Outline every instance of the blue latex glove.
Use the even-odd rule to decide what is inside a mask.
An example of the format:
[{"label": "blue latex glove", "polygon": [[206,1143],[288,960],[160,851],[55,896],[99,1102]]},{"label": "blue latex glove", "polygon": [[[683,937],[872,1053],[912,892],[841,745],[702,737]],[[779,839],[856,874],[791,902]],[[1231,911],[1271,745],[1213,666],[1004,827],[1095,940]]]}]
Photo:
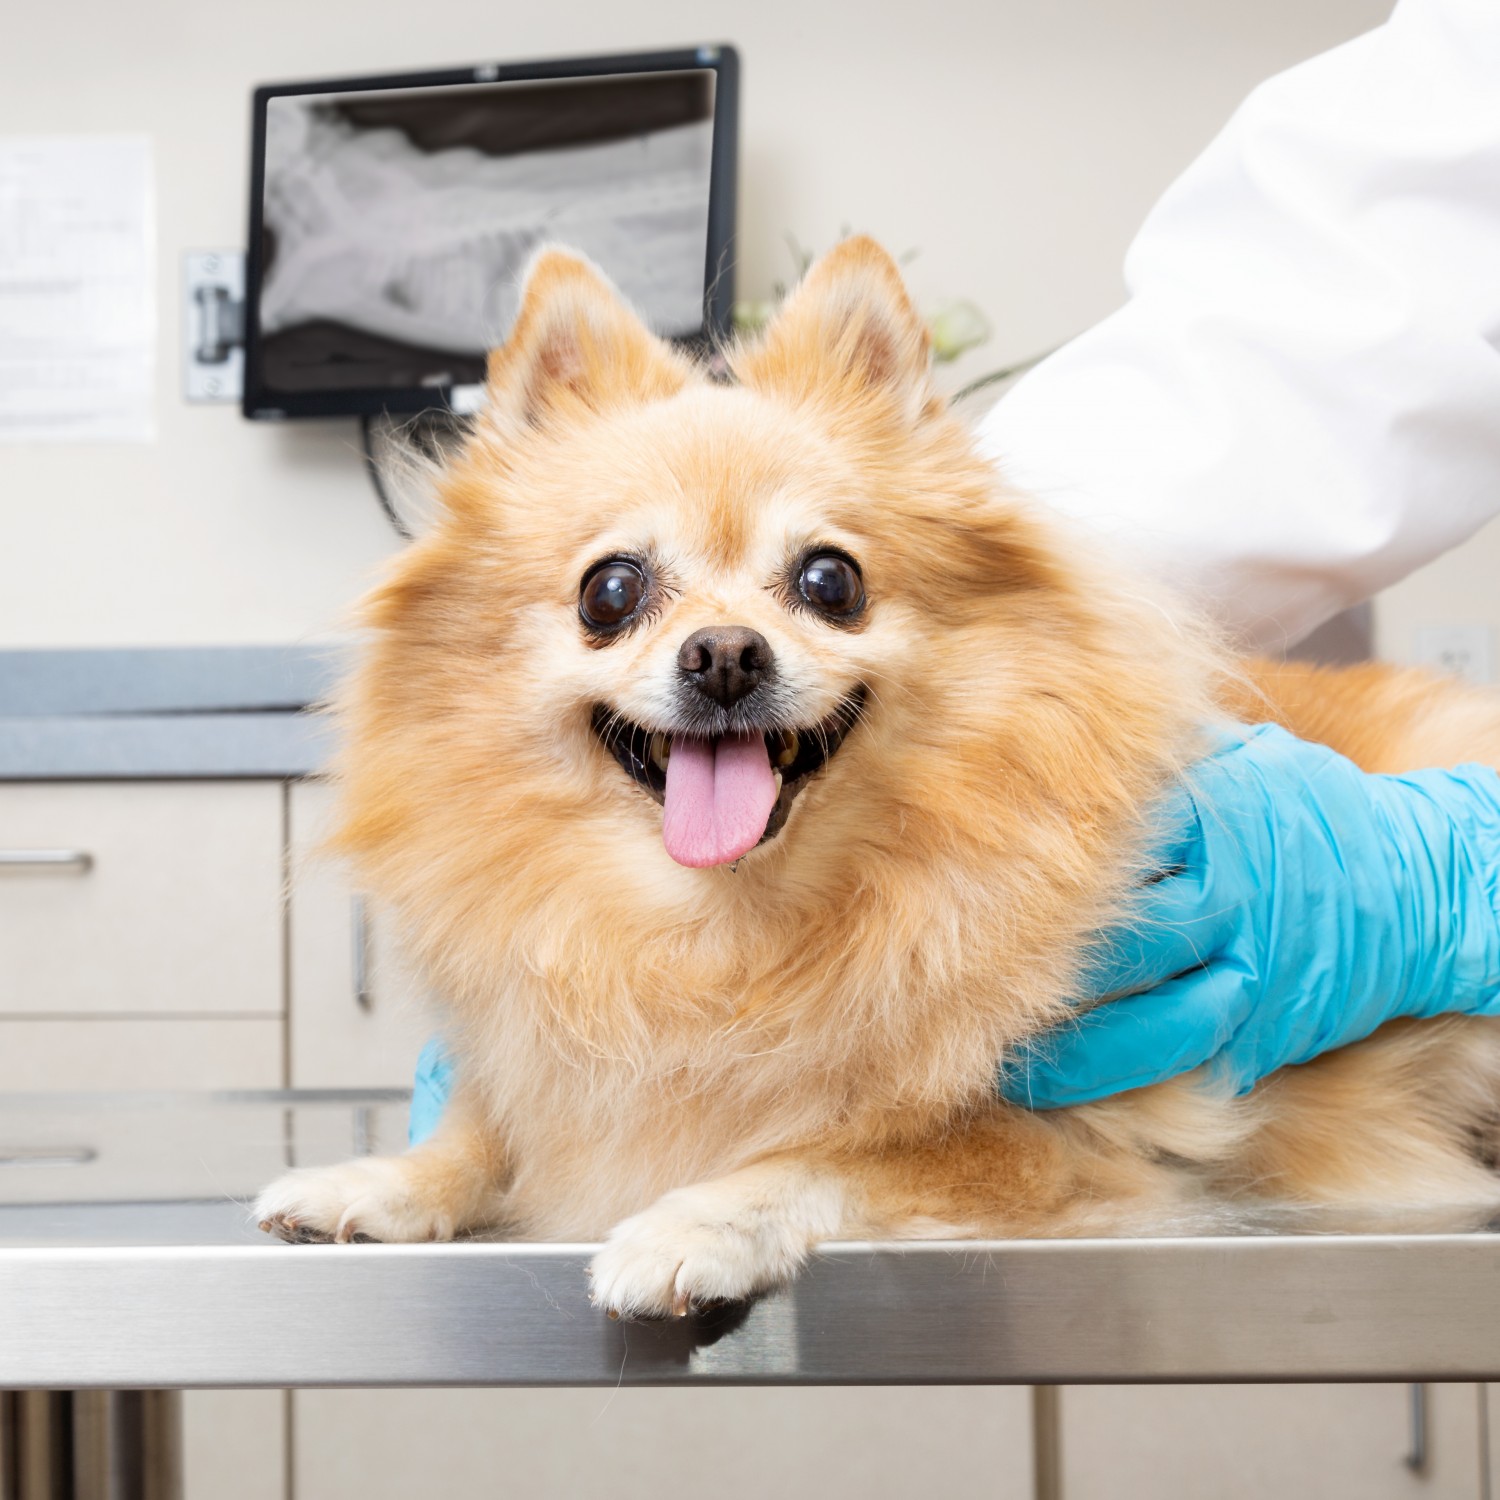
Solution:
[{"label": "blue latex glove", "polygon": [[452,1067],[439,1038],[433,1037],[427,1041],[418,1057],[409,1117],[408,1141],[411,1146],[418,1145],[434,1133],[451,1094],[453,1078]]},{"label": "blue latex glove", "polygon": [[1368,775],[1338,754],[1273,727],[1259,725],[1191,769],[1188,788],[1165,809],[1161,880],[1143,890],[1129,929],[1107,934],[1085,981],[1091,997],[1127,996],[1093,1009],[1007,1060],[999,1079],[1005,1097],[1038,1109],[1079,1103],[1162,1080],[1207,1063],[1238,1093],[1275,1070],[1364,1037],[1391,1018],[1453,1012],[1500,1014],[1500,777],[1480,765],[1394,776]]}]

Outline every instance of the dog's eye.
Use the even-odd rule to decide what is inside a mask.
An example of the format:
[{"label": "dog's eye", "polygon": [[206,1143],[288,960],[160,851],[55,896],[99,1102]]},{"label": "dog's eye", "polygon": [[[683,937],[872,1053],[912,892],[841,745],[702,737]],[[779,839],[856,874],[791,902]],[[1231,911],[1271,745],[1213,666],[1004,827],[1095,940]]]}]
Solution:
[{"label": "dog's eye", "polygon": [[580,593],[579,611],[586,624],[599,630],[611,630],[624,624],[636,613],[646,595],[647,585],[642,569],[632,562],[617,559],[600,564],[585,576]]},{"label": "dog's eye", "polygon": [[859,570],[852,560],[837,553],[821,552],[808,556],[802,563],[796,586],[804,600],[819,612],[833,618],[846,618],[855,614],[865,602],[864,588]]}]

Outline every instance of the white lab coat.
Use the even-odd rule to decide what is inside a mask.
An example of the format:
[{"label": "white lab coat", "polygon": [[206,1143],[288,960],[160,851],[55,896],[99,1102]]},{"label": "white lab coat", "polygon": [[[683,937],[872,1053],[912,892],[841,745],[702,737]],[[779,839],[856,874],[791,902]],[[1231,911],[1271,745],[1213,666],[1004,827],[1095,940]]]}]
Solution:
[{"label": "white lab coat", "polygon": [[998,403],[979,428],[983,444],[1012,482],[1136,550],[1147,565],[1185,586],[1248,645],[1279,648],[1463,540],[1500,510],[1500,0],[1401,0],[1387,25],[1263,83],[1151,213],[1126,257],[1129,300],[1120,311],[1043,362]]}]

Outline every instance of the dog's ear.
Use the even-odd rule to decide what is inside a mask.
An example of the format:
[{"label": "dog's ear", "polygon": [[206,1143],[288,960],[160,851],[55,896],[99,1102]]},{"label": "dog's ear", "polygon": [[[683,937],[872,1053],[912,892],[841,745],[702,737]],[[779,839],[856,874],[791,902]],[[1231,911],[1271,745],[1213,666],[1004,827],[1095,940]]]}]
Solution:
[{"label": "dog's ear", "polygon": [[648,330],[599,270],[579,255],[549,247],[536,255],[526,275],[517,319],[507,341],[488,356],[485,419],[504,434],[527,428],[539,429],[571,411],[602,411],[616,406],[662,398],[682,388],[692,373],[688,363]]},{"label": "dog's ear", "polygon": [[745,385],[776,391],[797,401],[833,401],[842,405],[875,402],[887,410],[893,405],[913,420],[938,404],[930,383],[930,333],[911,302],[897,264],[875,241],[863,236],[847,239],[815,263],[773,320],[761,340],[741,352],[735,360],[736,373]]}]

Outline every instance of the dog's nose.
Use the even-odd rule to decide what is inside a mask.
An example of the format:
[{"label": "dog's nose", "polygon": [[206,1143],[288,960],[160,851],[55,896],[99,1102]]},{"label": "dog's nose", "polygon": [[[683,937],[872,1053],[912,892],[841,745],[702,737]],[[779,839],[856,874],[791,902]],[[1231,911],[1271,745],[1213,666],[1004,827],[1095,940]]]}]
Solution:
[{"label": "dog's nose", "polygon": [[704,627],[684,640],[678,654],[680,672],[704,694],[726,708],[740,701],[771,675],[774,657],[769,644],[758,632],[744,626]]}]

